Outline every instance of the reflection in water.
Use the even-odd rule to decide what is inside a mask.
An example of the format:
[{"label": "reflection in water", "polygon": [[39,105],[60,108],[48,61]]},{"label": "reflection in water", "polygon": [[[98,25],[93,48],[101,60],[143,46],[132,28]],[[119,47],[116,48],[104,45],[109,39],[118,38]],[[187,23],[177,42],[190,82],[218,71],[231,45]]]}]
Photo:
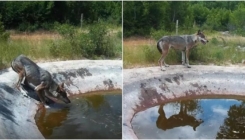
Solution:
[{"label": "reflection in water", "polygon": [[245,137],[245,103],[244,101],[239,105],[233,105],[229,108],[228,112],[228,116],[225,119],[223,125],[220,126],[220,129],[218,133],[216,138],[219,139],[244,139]]},{"label": "reflection in water", "polygon": [[134,131],[138,138],[155,139],[180,139],[191,139],[204,138],[208,139],[219,138],[245,138],[245,103],[238,100],[232,99],[199,99],[197,100],[184,100],[172,103],[165,104],[147,109],[147,110],[137,113],[132,120],[132,126]]},{"label": "reflection in water", "polygon": [[38,115],[39,115],[38,117],[38,121],[36,121],[36,123],[41,133],[42,131],[44,136],[49,136],[53,133],[53,129],[56,127],[57,127],[61,126],[63,121],[67,118],[68,110],[69,109],[64,109],[56,111],[57,112],[49,113],[45,118],[46,113],[46,109],[44,109],[40,111]]},{"label": "reflection in water", "polygon": [[122,109],[121,94],[96,94],[92,95],[84,96],[82,95],[71,98],[72,104],[65,106],[67,107],[52,108],[44,110],[36,115],[36,122],[38,127],[40,131],[44,136],[46,138],[53,138],[57,139],[61,138],[72,139],[76,138],[77,139],[94,139],[98,138],[109,139],[107,138],[120,139],[121,137],[121,114],[122,116],[121,109]]},{"label": "reflection in water", "polygon": [[174,128],[175,127],[186,126],[190,126],[192,127],[194,131],[196,131],[196,127],[198,127],[202,122],[203,124],[203,120],[198,120],[194,117],[190,115],[187,114],[187,109],[188,109],[185,103],[187,103],[188,102],[180,101],[180,109],[179,113],[171,116],[172,117],[166,118],[166,117],[165,113],[163,109],[163,105],[165,104],[160,105],[158,112],[160,114],[156,122],[158,128],[165,130]]}]

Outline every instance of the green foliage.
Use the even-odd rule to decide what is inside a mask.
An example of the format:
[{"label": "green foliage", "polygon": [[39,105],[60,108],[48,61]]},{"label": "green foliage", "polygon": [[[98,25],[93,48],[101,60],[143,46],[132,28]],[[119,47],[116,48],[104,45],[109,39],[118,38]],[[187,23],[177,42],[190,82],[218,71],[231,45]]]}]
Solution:
[{"label": "green foliage", "polygon": [[219,43],[217,39],[218,38],[213,37],[210,41],[210,43],[215,44],[213,45],[217,45]]},{"label": "green foliage", "polygon": [[178,24],[179,34],[182,32],[190,34],[190,32],[193,32],[193,29],[200,29],[220,31],[226,31],[228,30],[241,35],[245,35],[245,29],[244,25],[245,17],[245,1],[217,1],[213,2],[205,1],[157,1],[153,2],[145,1],[125,1],[124,4],[123,14],[124,16],[124,37],[134,36],[138,36],[138,35],[147,37],[152,36],[154,37],[159,36],[156,31],[161,30],[160,32],[174,32],[176,27],[176,20],[178,20]]},{"label": "green foliage", "polygon": [[245,36],[245,30],[244,26],[245,22],[244,19],[245,21],[245,5],[244,3],[240,3],[238,6],[238,8],[231,13],[230,22],[231,25],[233,25],[233,28],[232,28],[234,32],[243,36]]},{"label": "green foliage", "polygon": [[102,56],[111,57],[115,56],[115,46],[114,48],[111,38],[110,40],[109,31],[107,25],[103,22],[99,22],[91,26],[90,26],[88,30],[88,34],[83,34],[80,39],[81,40],[80,44],[82,47],[82,51],[84,56],[86,57],[90,57],[95,55]]},{"label": "green foliage", "polygon": [[75,27],[69,24],[60,24],[56,22],[54,25],[55,26],[55,30],[61,35],[65,38],[73,39],[75,34]]},{"label": "green foliage", "polygon": [[[66,30],[69,34],[70,32],[69,30],[63,29],[68,25],[57,25],[56,29],[60,29],[60,32],[64,32],[62,37],[58,36],[54,38],[47,38],[42,36],[42,34],[38,35],[41,38],[17,38],[13,39],[13,38],[8,41],[0,41],[0,68],[6,68],[10,66],[10,62],[17,56],[20,54],[24,54],[37,62],[41,60],[42,62],[47,60],[49,61],[54,60],[81,59],[85,57],[84,50],[83,50],[86,45],[87,44],[83,44],[81,40],[84,38],[83,42],[88,43],[86,42],[93,41],[89,38],[89,34],[88,30],[82,30],[76,27],[66,27],[70,29],[75,28],[73,38],[71,37],[69,38],[65,32]],[[96,54],[86,55],[88,59],[99,59],[109,56],[109,58],[110,59],[114,57],[121,58],[122,52],[122,37],[119,38],[119,32],[121,32],[118,27],[115,30],[108,26],[108,29],[104,36],[107,36],[103,38],[110,40],[106,43],[111,44],[105,49],[111,49],[107,52],[114,54],[113,56],[110,56],[108,54],[104,54],[100,55]],[[108,30],[113,30],[113,32],[108,32]],[[92,24],[90,28],[94,28]],[[91,48],[86,48],[89,49]],[[103,49],[105,48],[100,48]]]},{"label": "green foliage", "polygon": [[[50,48],[50,53],[51,53],[53,57],[78,58],[82,57],[81,56],[89,58],[106,57],[114,57],[120,53],[121,53],[121,50],[122,46],[116,44],[121,44],[121,35],[117,35],[121,33],[120,32],[113,35],[110,34],[109,29],[109,28],[105,22],[100,21],[98,22],[88,26],[86,30],[77,30],[77,28],[68,24],[60,24],[56,23],[55,28],[55,29],[64,39],[65,40],[55,41],[54,42]],[[64,52],[66,53],[61,53]]]},{"label": "green foliage", "polygon": [[208,28],[206,29],[213,30],[227,30],[227,26],[229,19],[230,15],[230,11],[226,9],[211,9],[211,12],[209,13],[213,13],[207,16],[207,21],[206,23]]},{"label": "green foliage", "polygon": [[169,34],[163,30],[156,30],[152,29],[150,35],[152,36],[150,37],[156,40],[158,40],[165,35]]},{"label": "green foliage", "polygon": [[0,16],[0,41],[7,41],[9,39],[10,35],[9,33],[5,31],[3,23],[1,21],[2,17],[1,19],[1,14]]},{"label": "green foliage", "polygon": [[122,18],[121,17],[122,5],[122,1],[106,1],[108,2],[94,1],[91,2],[87,1],[0,1],[0,13],[3,17],[3,21],[4,25],[7,29],[18,29],[21,31],[33,31],[39,29],[48,29],[48,30],[52,29],[54,21],[63,24],[68,23],[76,26],[81,25],[81,14],[83,14],[83,20],[88,22],[90,24],[99,20],[100,19],[108,22],[109,23],[117,25],[121,25]]},{"label": "green foliage", "polygon": [[155,49],[157,48],[150,46],[143,46],[143,50],[145,57],[145,61],[148,62],[154,63],[156,59],[158,56],[159,55],[155,55],[155,51],[157,51]]}]

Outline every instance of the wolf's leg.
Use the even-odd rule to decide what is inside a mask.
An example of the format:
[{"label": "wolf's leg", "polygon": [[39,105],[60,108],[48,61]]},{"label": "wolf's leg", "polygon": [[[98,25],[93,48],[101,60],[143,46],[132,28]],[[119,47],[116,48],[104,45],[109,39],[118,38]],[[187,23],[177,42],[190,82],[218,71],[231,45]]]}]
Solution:
[{"label": "wolf's leg", "polygon": [[186,51],[182,51],[182,65],[185,65],[186,62],[185,57],[186,59],[185,52]]},{"label": "wolf's leg", "polygon": [[191,68],[191,66],[189,64],[189,50],[187,48],[186,53],[186,58],[187,68]]},{"label": "wolf's leg", "polygon": [[171,46],[167,46],[165,43],[162,47],[162,55],[160,59],[158,61],[162,71],[165,71],[165,68],[162,67],[163,62],[165,67],[169,67],[169,65],[165,63],[164,58],[165,60],[165,58],[168,53],[169,47]]},{"label": "wolf's leg", "polygon": [[169,45],[168,47],[165,51],[164,49],[163,51],[162,55],[163,53],[163,57],[162,61],[164,62],[164,66],[167,67],[169,67],[169,65],[165,63],[165,60],[164,60],[167,55],[169,50]]},{"label": "wolf's leg", "polygon": [[25,85],[26,81],[26,77],[24,76],[22,81],[20,82]]},{"label": "wolf's leg", "polygon": [[160,66],[162,71],[163,71],[167,70],[163,67],[162,66],[163,62],[164,64],[164,66],[167,67],[169,66],[165,63],[164,58],[166,57],[166,53],[164,51],[160,59],[159,60]]},{"label": "wolf's leg", "polygon": [[164,104],[161,104],[159,107],[158,112],[159,114],[164,116],[166,120],[164,109],[163,108]]},{"label": "wolf's leg", "polygon": [[20,71],[19,71],[18,75],[19,77],[18,81],[16,85],[16,86],[20,91],[20,85],[23,80],[24,76],[24,69]]},{"label": "wolf's leg", "polygon": [[43,81],[42,83],[41,81],[41,84],[37,85],[39,86],[36,86],[34,90],[37,91],[41,90],[47,87],[46,86]]},{"label": "wolf's leg", "polygon": [[37,91],[38,96],[40,99],[41,103],[45,104],[45,101],[44,94],[43,90],[38,90],[40,91]]},{"label": "wolf's leg", "polygon": [[24,96],[28,98],[27,91],[23,90],[21,86],[20,85],[19,89]]},{"label": "wolf's leg", "polygon": [[161,69],[162,70],[163,70],[162,66],[162,62],[163,56],[162,54],[160,58],[158,61],[159,65]]}]

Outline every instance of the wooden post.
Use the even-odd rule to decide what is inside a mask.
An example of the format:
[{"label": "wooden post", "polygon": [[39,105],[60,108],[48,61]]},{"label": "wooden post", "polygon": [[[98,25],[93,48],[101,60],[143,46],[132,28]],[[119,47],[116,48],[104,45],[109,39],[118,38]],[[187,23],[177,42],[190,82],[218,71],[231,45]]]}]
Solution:
[{"label": "wooden post", "polygon": [[81,21],[80,19],[81,24],[81,28],[82,28],[83,16],[83,12],[81,15]]},{"label": "wooden post", "polygon": [[178,35],[178,20],[176,20],[176,35]]}]

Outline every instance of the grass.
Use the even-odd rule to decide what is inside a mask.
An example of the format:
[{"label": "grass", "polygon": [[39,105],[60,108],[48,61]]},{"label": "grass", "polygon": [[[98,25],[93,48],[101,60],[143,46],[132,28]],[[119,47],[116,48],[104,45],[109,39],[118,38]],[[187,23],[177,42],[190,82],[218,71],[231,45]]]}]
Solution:
[{"label": "grass", "polygon": [[[206,32],[205,34],[209,41],[206,45],[198,44],[198,46],[192,49],[190,55],[189,60],[190,58],[190,64],[202,64],[206,65],[209,64],[222,65],[237,64],[241,63],[245,58],[245,38],[240,36],[232,35],[234,36],[224,36],[220,34],[222,33],[216,32]],[[149,66],[158,66],[158,60],[161,55],[158,51],[156,45],[157,41],[153,39],[147,38],[128,38],[123,41],[124,46],[123,51],[123,60],[124,68],[142,67]],[[165,60],[166,63],[172,65],[178,64],[179,66],[181,63],[181,52],[173,49],[170,49],[169,53]]]},{"label": "grass", "polygon": [[[10,66],[10,62],[16,57],[21,54],[23,54],[35,60],[42,61],[47,60],[52,58],[49,52],[49,48],[51,45],[54,39],[55,38],[44,38],[43,35],[39,35],[40,38],[39,39],[30,35],[29,34],[30,38],[21,37],[18,35],[19,37],[15,36],[11,36],[9,41],[7,42],[1,42],[0,49],[0,56],[2,63],[1,61],[0,68],[2,69]],[[35,36],[39,36],[37,35],[35,34]],[[22,35],[25,36],[27,35]]]},{"label": "grass", "polygon": [[[11,66],[10,65],[11,61],[16,57],[21,54],[23,54],[27,56],[36,62],[57,61],[62,60],[85,59],[92,59],[90,58],[85,58],[81,53],[76,55],[71,52],[73,46],[70,43],[70,41],[59,34],[55,32],[39,31],[32,33],[10,31],[10,39],[6,42],[0,42],[0,69],[6,68]],[[122,41],[121,34],[122,32],[121,28],[117,27],[109,27],[109,30],[108,35],[111,41],[111,43],[115,49],[115,56],[110,58],[105,58],[108,59],[117,59],[122,57]],[[55,44],[58,48],[59,52],[58,50],[59,55],[57,56],[56,57],[53,53],[52,55],[51,49]],[[77,28],[76,31],[81,32],[88,32],[86,28],[83,30]],[[98,56],[91,58],[94,59],[106,59],[103,57]]]}]

